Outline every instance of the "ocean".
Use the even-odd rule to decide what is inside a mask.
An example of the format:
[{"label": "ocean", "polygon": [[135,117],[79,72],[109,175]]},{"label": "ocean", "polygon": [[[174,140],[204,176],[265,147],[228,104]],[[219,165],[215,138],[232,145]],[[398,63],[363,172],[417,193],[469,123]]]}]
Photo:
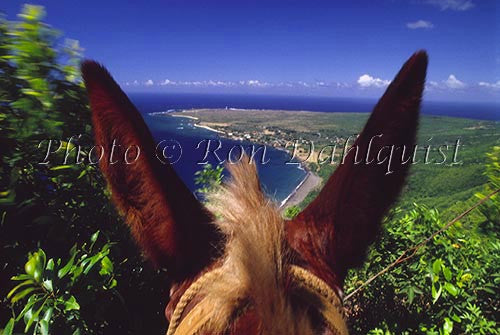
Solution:
[{"label": "ocean", "polygon": [[[370,113],[377,100],[363,99],[312,97],[298,97],[255,95],[186,94],[148,93],[130,93],[129,96],[143,116],[157,142],[163,141],[162,147],[166,147],[165,154],[171,156],[170,161],[177,161],[172,165],[191,191],[195,191],[199,186],[194,183],[195,172],[201,170],[203,166],[201,163],[207,161],[214,165],[227,158],[230,150],[235,160],[240,152],[240,145],[248,152],[252,150],[252,143],[235,141],[221,138],[215,133],[205,129],[194,127],[191,120],[184,118],[177,118],[161,115],[150,115],[154,113],[162,112],[172,109],[211,108],[271,109],[316,111],[321,112],[357,112]],[[306,176],[306,173],[299,164],[286,164],[290,157],[286,152],[269,147],[266,147],[266,156],[262,158],[262,147],[255,157],[269,160],[268,164],[257,164],[263,188],[267,195],[281,203],[290,195]],[[500,120],[500,105],[491,103],[464,103],[423,101],[422,114],[490,120]],[[211,149],[206,161],[204,160],[207,144]],[[217,158],[212,152],[219,144],[219,140],[221,146],[217,153]],[[254,151],[260,147],[255,145]]]},{"label": "ocean", "polygon": [[[130,93],[129,95],[134,102],[143,104],[147,108],[152,108],[158,111],[169,109],[212,108],[219,108],[266,109],[299,110],[323,112],[355,112],[370,113],[377,100],[366,98],[344,98],[304,96],[273,96],[269,95],[225,94],[151,93]],[[421,112],[427,115],[436,115],[487,120],[500,120],[500,102],[493,103],[489,102],[484,103],[478,102],[452,102],[430,101],[424,99]]]}]

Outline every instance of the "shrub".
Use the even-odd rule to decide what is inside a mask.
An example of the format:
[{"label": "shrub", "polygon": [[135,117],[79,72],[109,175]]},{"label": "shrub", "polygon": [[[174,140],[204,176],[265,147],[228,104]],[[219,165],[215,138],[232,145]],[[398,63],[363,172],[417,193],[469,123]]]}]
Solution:
[{"label": "shrub", "polygon": [[[432,239],[414,258],[381,276],[347,302],[352,330],[358,333],[384,334],[411,334],[415,333],[438,334],[499,334],[497,323],[500,274],[498,233],[485,234],[478,223],[465,226],[458,222],[448,230]],[[414,209],[397,219],[389,219],[381,236],[369,253],[368,259],[362,269],[351,271],[346,281],[346,292],[348,292],[395,260],[401,253],[424,239],[443,226],[438,210],[416,205]]]},{"label": "shrub", "polygon": [[[12,304],[14,312],[5,329],[3,335],[10,335],[15,325],[22,320],[24,324],[24,333],[31,331],[35,334],[45,335],[51,333],[93,334],[99,331],[104,320],[99,320],[95,318],[83,318],[80,312],[81,308],[94,310],[95,308],[86,308],[86,305],[92,305],[98,296],[105,296],[106,300],[102,299],[99,309],[108,309],[119,296],[115,289],[117,282],[115,278],[113,261],[109,258],[111,243],[98,243],[99,231],[91,237],[91,244],[75,245],[71,249],[67,260],[48,258],[42,249],[30,254],[24,267],[25,273],[17,275],[11,278],[18,283],[7,295]],[[16,309],[21,311],[16,313]]]},{"label": "shrub", "polygon": [[[48,264],[58,268],[57,259],[68,260],[75,254],[75,261],[81,258],[85,249],[81,241],[89,241],[97,229],[105,240],[121,242],[105,252],[113,267],[117,287],[112,288],[100,281],[105,279],[93,271],[79,277],[78,285],[68,288],[65,283],[58,280],[52,285],[61,292],[80,290],[74,296],[80,307],[66,312],[78,316],[67,320],[56,311],[56,301],[52,303],[54,314],[46,324],[34,318],[30,331],[40,332],[47,327],[57,330],[56,334],[73,334],[72,329],[81,329],[83,333],[109,334],[118,332],[124,334],[161,332],[167,327],[162,310],[167,296],[168,278],[160,271],[153,270],[142,258],[127,229],[111,205],[106,184],[96,165],[74,163],[78,147],[89,148],[92,143],[90,115],[86,93],[79,76],[80,48],[76,41],[61,39],[59,33],[43,22],[44,12],[43,7],[26,5],[19,16],[19,22],[8,22],[0,17],[0,141],[3,145],[0,160],[0,244],[2,248],[0,255],[0,326],[8,325],[7,330],[13,325],[9,315],[27,315],[21,311],[32,301],[19,298],[11,308],[11,299],[5,298],[15,285],[10,279],[23,271],[27,255],[49,255],[53,262],[44,264],[46,273],[51,274]],[[54,139],[53,145],[60,148],[48,164],[38,164],[44,160],[47,142]],[[102,290],[91,293],[94,286],[101,285]],[[130,311],[127,306],[142,306]],[[63,162],[68,149],[68,163]],[[85,303],[86,298],[92,298],[92,303]],[[61,299],[71,299],[64,293]],[[20,322],[16,322],[16,327],[21,327]]]}]

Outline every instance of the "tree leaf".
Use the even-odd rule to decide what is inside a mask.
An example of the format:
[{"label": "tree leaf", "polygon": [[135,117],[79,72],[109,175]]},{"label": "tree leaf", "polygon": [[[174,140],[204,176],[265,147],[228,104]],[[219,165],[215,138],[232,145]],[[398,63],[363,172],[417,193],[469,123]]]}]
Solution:
[{"label": "tree leaf", "polygon": [[31,279],[29,279],[19,284],[12,289],[7,295],[7,299],[11,299],[10,298],[18,289],[22,287],[30,284],[34,284],[35,282]]},{"label": "tree leaf", "polygon": [[114,269],[112,261],[108,258],[110,257],[105,256],[101,261],[101,269],[99,272],[99,274],[104,275],[112,274]]},{"label": "tree leaf", "polygon": [[22,291],[14,296],[11,300],[12,303],[15,303],[20,300],[24,298],[24,297],[32,292],[38,288],[36,287],[30,287],[28,288],[27,288]]},{"label": "tree leaf", "polygon": [[414,287],[410,287],[408,291],[408,301],[411,305],[413,301],[415,296],[415,292],[413,288]]},{"label": "tree leaf", "polygon": [[452,284],[448,282],[447,281],[444,285],[445,290],[453,296],[455,296],[454,297],[458,295],[458,289]]},{"label": "tree leaf", "polygon": [[453,329],[453,320],[452,322],[449,318],[445,318],[445,321],[443,325],[443,331],[445,335],[448,335],[452,333]]},{"label": "tree leaf", "polygon": [[478,289],[494,295],[497,293],[492,289],[488,287],[482,287],[478,288]]},{"label": "tree leaf", "polygon": [[49,307],[45,312],[43,318],[43,320],[50,321],[51,318],[53,313],[54,308],[53,307]]},{"label": "tree leaf", "polygon": [[32,295],[28,300],[23,309],[18,315],[16,319],[16,323],[18,321],[25,316],[26,313],[28,313],[33,305],[39,300],[36,299],[36,295]]},{"label": "tree leaf", "polygon": [[73,253],[70,259],[66,264],[65,266],[58,270],[58,278],[63,278],[70,270],[74,263],[74,258],[75,260],[76,253]]},{"label": "tree leaf", "polygon": [[53,312],[53,307],[51,307],[46,310],[42,319],[39,323],[40,327],[41,334],[44,335],[48,335],[49,333],[49,328],[50,322]]},{"label": "tree leaf", "polygon": [[443,267],[443,272],[444,276],[447,281],[451,281],[452,277],[452,274],[449,268],[444,266]]},{"label": "tree leaf", "polygon": [[442,292],[442,288],[440,284],[438,283],[436,284],[440,287],[436,291],[435,284],[432,284],[432,290],[431,292],[433,300],[432,303],[435,304],[439,298]]},{"label": "tree leaf", "polygon": [[15,319],[13,318],[11,318],[6,325],[3,331],[3,334],[1,335],[12,335],[13,330],[15,322]]},{"label": "tree leaf", "polygon": [[56,166],[49,169],[55,171],[65,169],[73,168],[73,166],[71,165],[59,165],[61,166]]},{"label": "tree leaf", "polygon": [[36,281],[38,281],[38,282],[42,279],[46,265],[46,257],[45,253],[42,249],[38,249],[40,250],[33,255],[33,256],[35,260],[35,267],[33,275]]},{"label": "tree leaf", "polygon": [[70,298],[65,301],[65,311],[75,310],[79,310],[80,309],[80,305],[77,302],[74,296],[72,295]]},{"label": "tree leaf", "polygon": [[45,320],[41,320],[39,323],[40,327],[40,331],[42,335],[48,335],[49,333],[49,325],[47,321]]},{"label": "tree leaf", "polygon": [[98,238],[98,237],[100,233],[99,229],[98,231],[96,231],[93,235],[92,233],[91,239],[90,239],[92,243],[95,243]]},{"label": "tree leaf", "polygon": [[45,280],[42,284],[48,291],[52,292],[53,290],[53,285],[52,280],[48,279],[49,280]]},{"label": "tree leaf", "polygon": [[54,268],[54,261],[51,257],[47,263],[46,269],[49,270],[53,270]]},{"label": "tree leaf", "polygon": [[44,301],[40,307],[33,313],[26,324],[24,332],[27,333],[34,321],[38,321],[38,317],[44,306],[46,302]]},{"label": "tree leaf", "polygon": [[438,275],[440,273],[442,264],[442,260],[440,259],[436,259],[433,263],[432,267],[433,271],[434,274]]},{"label": "tree leaf", "polygon": [[26,280],[29,279],[33,279],[33,277],[27,274],[22,274],[18,275],[11,277],[11,280],[16,281]]},{"label": "tree leaf", "polygon": [[94,266],[96,264],[104,257],[108,254],[109,254],[109,251],[104,251],[106,252],[100,252],[97,254],[87,259],[83,262],[82,261],[82,266],[85,266],[85,268],[83,272],[86,276],[89,273]]}]

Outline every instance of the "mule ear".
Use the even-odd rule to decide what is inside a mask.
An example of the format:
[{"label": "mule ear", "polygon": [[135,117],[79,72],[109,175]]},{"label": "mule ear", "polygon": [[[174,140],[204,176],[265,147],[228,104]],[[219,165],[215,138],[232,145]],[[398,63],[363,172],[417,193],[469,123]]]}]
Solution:
[{"label": "mule ear", "polygon": [[[306,259],[320,259],[339,276],[344,277],[348,268],[360,265],[365,255],[367,247],[374,239],[384,216],[393,202],[397,199],[409,169],[415,143],[421,98],[423,92],[428,60],[426,52],[418,51],[406,62],[375,107],[367,123],[343,163],[339,165],[316,199],[288,225],[290,244]],[[388,159],[392,151],[392,162]],[[377,164],[385,159],[384,163]]]},{"label": "mule ear", "polygon": [[167,267],[173,277],[182,278],[203,268],[210,260],[216,237],[214,229],[210,223],[211,217],[177,175],[170,164],[162,164],[155,154],[155,143],[151,134],[141,115],[105,68],[93,61],[86,61],[80,66],[90,101],[94,134],[96,145],[104,150],[100,163],[100,167],[107,180],[112,192],[112,199],[125,218],[137,242],[149,258],[158,266]]}]

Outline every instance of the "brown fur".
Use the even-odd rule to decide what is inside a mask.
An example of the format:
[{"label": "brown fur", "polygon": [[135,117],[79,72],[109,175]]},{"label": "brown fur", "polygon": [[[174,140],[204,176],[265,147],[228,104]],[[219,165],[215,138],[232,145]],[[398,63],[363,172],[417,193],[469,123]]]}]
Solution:
[{"label": "brown fur", "polygon": [[232,181],[210,197],[209,207],[217,218],[215,223],[227,240],[222,266],[224,275],[220,281],[208,287],[204,292],[209,299],[214,302],[214,309],[220,313],[216,316],[225,321],[240,299],[249,297],[253,308],[258,316],[263,334],[312,334],[309,322],[304,311],[294,310],[287,291],[287,268],[290,260],[285,239],[283,220],[276,205],[267,199],[262,193],[255,165],[244,159],[242,163],[228,166],[232,176]]},{"label": "brown fur", "polygon": [[[154,154],[154,140],[139,113],[104,68],[95,62],[84,62],[82,72],[90,98],[96,143],[109,150],[114,139],[123,146],[139,145],[144,153],[135,164],[112,164],[105,154],[100,166],[111,187],[114,202],[124,214],[134,236],[147,255],[159,266],[166,266],[175,282],[166,312],[168,318],[183,293],[195,279],[211,268],[221,266],[226,270],[223,279],[207,288],[205,293],[217,301],[219,315],[215,318],[224,319],[241,297],[250,297],[254,307],[243,314],[229,328],[230,334],[308,334],[317,325],[313,319],[307,323],[306,312],[294,305],[287,291],[287,280],[284,270],[289,261],[302,266],[322,279],[332,288],[340,290],[348,269],[361,264],[368,246],[374,240],[382,219],[402,189],[410,164],[404,164],[399,157],[393,163],[394,174],[385,175],[385,166],[374,164],[354,164],[354,150],[347,157],[345,164],[339,166],[318,196],[296,219],[283,223],[275,206],[262,195],[254,165],[246,164],[231,168],[234,180],[212,199],[212,208],[216,216],[216,225],[210,224],[214,217],[199,204],[170,166],[160,164]],[[410,150],[414,146],[420,105],[426,74],[427,56],[424,50],[416,53],[407,61],[376,106],[364,129],[355,143],[360,149],[360,156],[364,159],[368,143],[373,135],[384,134],[383,139],[375,142],[371,152],[376,152],[386,145],[406,146]]]},{"label": "brown fur", "polygon": [[[347,156],[344,164],[340,165],[329,179],[316,199],[292,221],[287,226],[290,245],[306,259],[315,261],[320,272],[333,272],[343,281],[348,269],[361,265],[368,247],[376,238],[382,219],[397,198],[403,186],[411,164],[401,162],[402,146],[406,147],[405,159],[415,144],[421,98],[425,82],[427,63],[427,54],[421,51],[414,54],[404,65],[375,107],[367,123],[354,144],[360,149],[358,156],[365,160],[360,164],[355,164],[355,150],[351,151]],[[369,141],[374,136],[379,134],[384,136],[373,141],[369,158],[373,159],[375,154],[385,146],[394,145],[399,148],[395,151],[392,166],[394,173],[386,175],[386,164],[366,163],[365,159]]]},{"label": "brown fur", "polygon": [[[136,240],[148,257],[155,265],[168,268],[171,276],[178,280],[197,273],[215,256],[215,246],[218,240],[214,227],[210,225],[211,217],[176,174],[171,165],[162,165],[155,155],[155,143],[151,134],[141,115],[113,79],[105,68],[94,62],[88,61],[83,63],[82,70],[92,109],[92,118],[96,145],[102,146],[105,152],[100,161],[100,167],[104,174],[112,191],[113,201],[124,216]],[[131,164],[124,162],[125,148],[139,146],[141,153],[138,159]],[[109,159],[114,140],[116,144],[113,161]],[[131,151],[129,160],[133,161],[136,152]]]}]

